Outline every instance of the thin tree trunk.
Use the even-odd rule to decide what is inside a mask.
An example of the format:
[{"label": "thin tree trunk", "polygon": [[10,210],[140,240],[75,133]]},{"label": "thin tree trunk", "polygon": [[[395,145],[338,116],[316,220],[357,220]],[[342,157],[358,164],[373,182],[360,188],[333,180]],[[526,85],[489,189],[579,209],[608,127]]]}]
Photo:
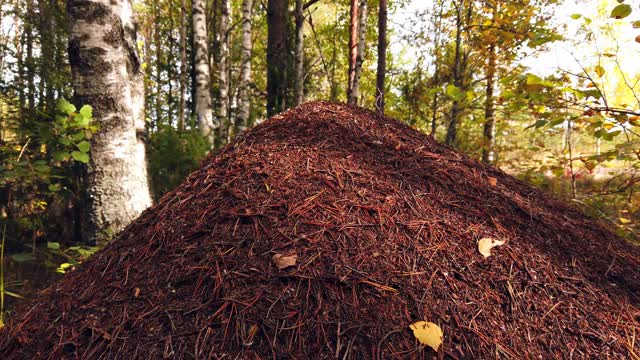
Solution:
[{"label": "thin tree trunk", "polygon": [[160,8],[159,1],[155,1],[154,39],[156,54],[155,65],[156,75],[155,114],[155,125],[158,130],[161,128],[163,118],[162,111],[162,72],[161,74],[162,66],[162,45],[160,39]]},{"label": "thin tree trunk", "polygon": [[49,0],[38,0],[39,16],[39,28],[41,55],[40,58],[40,95],[41,107],[44,112],[49,114],[53,108],[53,103],[54,99],[53,94],[53,62],[55,59],[54,53],[55,49],[54,34],[54,23],[56,19],[53,13],[53,7]]},{"label": "thin tree trunk", "polygon": [[376,81],[376,109],[379,113],[384,114],[385,108],[385,88],[386,66],[386,59],[387,41],[386,37],[387,31],[387,0],[379,0],[378,37],[378,46],[377,53],[378,59]]},{"label": "thin tree trunk", "polygon": [[34,7],[33,0],[26,0],[27,17],[25,20],[26,46],[26,61],[27,81],[28,93],[27,91],[28,107],[32,112],[35,107],[35,65],[33,56],[34,42],[33,20],[31,17],[34,11]]},{"label": "thin tree trunk", "polygon": [[288,47],[287,38],[288,10],[288,0],[269,0],[267,12],[268,37],[267,42],[267,115],[271,116],[285,110],[287,101],[287,67],[288,69],[287,52]]},{"label": "thin tree trunk", "polygon": [[166,93],[167,117],[167,125],[170,126],[173,118],[174,110],[173,82],[172,81],[174,77],[173,70],[174,70],[173,59],[175,40],[173,35],[174,23],[174,11],[173,0],[168,0],[168,7],[169,29],[167,32],[168,36],[168,45],[166,61],[167,62],[166,66],[168,90]]},{"label": "thin tree trunk", "polygon": [[230,130],[229,113],[228,115],[229,105],[229,70],[228,66],[229,62],[229,42],[231,10],[230,0],[221,0],[221,12],[219,28],[220,48],[220,57],[218,66],[219,74],[219,98],[218,123],[221,124],[220,129],[220,139],[228,141]]},{"label": "thin tree trunk", "polygon": [[252,14],[253,0],[243,0],[242,7],[242,33],[241,56],[241,69],[238,98],[239,98],[237,122],[236,126],[239,134],[247,129],[250,115],[251,104],[249,86],[250,87],[252,67],[251,63],[252,41]]},{"label": "thin tree trunk", "polygon": [[193,86],[195,87],[195,108],[199,127],[201,132],[209,141],[212,148],[215,146],[215,135],[218,124],[214,124],[211,102],[210,87],[210,72],[208,60],[207,27],[203,0],[193,0],[192,8],[193,16],[193,31],[195,55],[195,81]]},{"label": "thin tree trunk", "polygon": [[337,37],[338,29],[337,29],[339,21],[339,14],[336,8],[335,15],[335,20],[332,33],[333,33],[332,45],[333,45],[332,49],[331,68],[331,88],[330,97],[331,101],[337,101],[339,93],[339,87],[336,78],[337,56]]},{"label": "thin tree trunk", "polygon": [[359,15],[358,38],[357,53],[355,65],[355,71],[352,88],[350,103],[354,104],[358,104],[360,96],[360,81],[364,57],[366,38],[367,9],[367,0],[361,0],[359,7],[360,14]]},{"label": "thin tree trunk", "polygon": [[[461,88],[462,82],[461,66],[462,62],[461,50],[462,44],[462,21],[461,8],[464,4],[464,0],[461,0],[459,4],[456,7],[456,28],[455,51],[453,69],[453,75],[454,85],[459,88]],[[461,109],[460,100],[454,99],[452,106],[450,118],[445,139],[445,143],[448,145],[452,145],[455,143],[457,135],[457,125],[460,115]]]},{"label": "thin tree trunk", "polygon": [[18,40],[15,45],[16,47],[16,59],[18,71],[17,80],[17,84],[16,84],[18,93],[19,107],[18,111],[20,119],[23,116],[24,110],[26,107],[25,79],[25,69],[24,48],[23,44],[26,37],[24,29],[17,38]]},{"label": "thin tree trunk", "polygon": [[[434,22],[434,52],[433,56],[434,60],[434,88],[436,88],[433,99],[432,106],[431,131],[429,136],[435,137],[436,133],[439,95],[439,91],[436,90],[440,85],[440,41],[442,30],[442,24],[443,2],[439,1],[434,4],[434,13],[435,17]],[[435,15],[435,7],[439,5],[439,11],[437,15]]]},{"label": "thin tree trunk", "polygon": [[355,66],[357,59],[358,26],[358,0],[351,0],[350,15],[350,27],[348,69],[347,103],[351,104],[355,104],[353,95],[352,94],[356,75]]},{"label": "thin tree trunk", "polygon": [[295,105],[301,105],[304,101],[304,20],[305,18],[303,12],[303,0],[296,0],[295,19],[295,29],[296,33],[295,52]]},{"label": "thin tree trunk", "polygon": [[493,43],[489,45],[488,52],[487,66],[486,75],[487,79],[485,97],[485,107],[484,116],[483,137],[482,160],[485,163],[491,163],[495,160],[494,151],[494,135],[495,131],[494,102],[494,81],[496,70],[496,47]]},{"label": "thin tree trunk", "polygon": [[69,60],[72,70],[75,93],[78,103],[93,106],[93,119],[101,125],[100,130],[91,140],[91,159],[87,171],[88,205],[88,223],[82,228],[85,239],[92,241],[115,234],[141,213],[151,202],[147,176],[144,143],[136,130],[145,123],[140,113],[144,107],[142,93],[143,86],[139,60],[136,53],[136,37],[132,6],[129,1],[114,2],[107,0],[90,1],[84,0],[70,0],[67,5],[70,23],[69,48]]},{"label": "thin tree trunk", "polygon": [[186,0],[181,0],[180,21],[180,47],[181,51],[180,70],[179,81],[180,79],[180,98],[179,103],[178,126],[178,131],[184,131],[185,127],[185,108],[186,94],[187,78],[186,80],[187,72],[187,36],[186,32],[187,28],[186,19]]},{"label": "thin tree trunk", "polygon": [[[145,103],[147,109],[151,109],[153,93],[152,92],[152,67],[148,65],[152,64],[152,51],[151,46],[152,40],[151,27],[146,25],[145,30],[146,30],[143,35],[145,44],[144,47],[144,60],[147,65],[144,70],[144,85]],[[145,128],[146,133],[150,133],[153,125],[151,121],[145,121]]]}]

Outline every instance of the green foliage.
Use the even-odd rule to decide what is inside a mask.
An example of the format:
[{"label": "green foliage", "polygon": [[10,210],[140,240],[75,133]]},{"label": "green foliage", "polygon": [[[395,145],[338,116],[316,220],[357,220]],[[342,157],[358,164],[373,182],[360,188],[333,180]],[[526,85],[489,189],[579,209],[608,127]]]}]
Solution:
[{"label": "green foliage", "polygon": [[206,155],[209,149],[209,145],[207,139],[200,134],[196,129],[180,132],[169,126],[165,126],[159,131],[152,134],[149,142],[148,153],[149,169],[154,196],[158,198],[163,194],[177,186],[188,174],[197,168],[200,162]]},{"label": "green foliage", "polygon": [[[16,250],[22,249],[24,243],[32,244],[34,237],[44,233],[45,229],[59,225],[55,218],[50,218],[53,208],[65,207],[70,200],[77,202],[82,191],[81,176],[81,165],[89,162],[90,140],[99,128],[98,124],[92,121],[92,108],[86,105],[78,109],[62,97],[57,103],[51,115],[37,113],[7,129],[12,135],[9,140],[0,144],[0,198],[12,199],[20,199],[20,203],[8,202],[2,205],[8,216],[0,221],[9,226],[8,244]],[[15,261],[23,261],[30,260],[22,252],[11,258]]]},{"label": "green foliage", "polygon": [[627,4],[618,4],[611,12],[611,13],[610,17],[616,19],[622,19],[628,16],[632,13],[632,9],[631,5]]}]

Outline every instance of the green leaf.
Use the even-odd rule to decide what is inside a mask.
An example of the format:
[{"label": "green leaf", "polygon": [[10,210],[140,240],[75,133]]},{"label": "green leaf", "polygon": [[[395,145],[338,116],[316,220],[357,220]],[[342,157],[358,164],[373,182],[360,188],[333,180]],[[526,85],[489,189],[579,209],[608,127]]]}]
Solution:
[{"label": "green leaf", "polygon": [[71,155],[75,160],[86,164],[87,163],[89,162],[89,155],[86,153],[85,153],[78,151],[73,151],[71,154]]},{"label": "green leaf", "polygon": [[38,164],[33,167],[36,172],[39,173],[46,173],[50,171],[50,166],[49,166],[45,164]]},{"label": "green leaf", "polygon": [[92,117],[92,107],[89,105],[83,105],[79,112],[81,114],[86,118],[89,119],[93,118]]},{"label": "green leaf", "polygon": [[60,190],[61,189],[61,185],[58,183],[54,184],[50,184],[49,183],[48,190],[52,192],[56,192]]},{"label": "green leaf", "polygon": [[537,129],[538,129],[548,124],[548,121],[544,120],[537,120],[535,123],[525,128],[525,129],[529,129],[534,127]]},{"label": "green leaf", "polygon": [[70,156],[68,152],[62,151],[55,151],[57,152],[53,152],[52,156],[54,160],[60,161],[64,161],[68,159],[69,157]]},{"label": "green leaf", "polygon": [[11,255],[11,259],[14,261],[18,262],[22,262],[31,261],[35,259],[32,253],[19,253]]},{"label": "green leaf", "polygon": [[80,131],[72,135],[72,140],[76,142],[83,140],[85,137],[85,133],[84,131]]},{"label": "green leaf", "polygon": [[83,153],[85,153],[89,152],[90,148],[90,146],[89,142],[85,141],[81,141],[81,142],[77,144],[77,148]]},{"label": "green leaf", "polygon": [[87,127],[90,121],[90,118],[87,117],[81,113],[79,113],[74,116],[74,126],[77,128],[82,128]]},{"label": "green leaf", "polygon": [[526,85],[529,90],[534,90],[534,91],[543,89],[544,88],[550,84],[548,83],[539,77],[533,74],[530,73],[526,75]]},{"label": "green leaf", "polygon": [[605,73],[605,69],[601,66],[600,65],[596,65],[594,69],[594,70],[598,76],[598,77],[602,77]]},{"label": "green leaf", "polygon": [[455,100],[459,101],[465,98],[466,97],[466,93],[456,86],[452,84],[448,84],[446,88],[446,94]]},{"label": "green leaf", "polygon": [[571,18],[575,20],[580,18],[583,16],[580,14],[575,13],[577,14],[573,14],[572,13]]},{"label": "green leaf", "polygon": [[56,250],[60,249],[60,243],[56,242],[47,242],[47,248],[49,249]]},{"label": "green leaf", "polygon": [[597,100],[601,98],[602,96],[601,92],[599,90],[595,89],[589,89],[587,90],[581,90],[581,91],[585,96],[586,98],[591,97],[592,97]]},{"label": "green leaf", "polygon": [[58,101],[57,106],[57,110],[64,114],[69,115],[76,111],[76,107],[65,99],[63,98],[62,98]]},{"label": "green leaf", "polygon": [[613,18],[618,19],[622,19],[630,15],[632,11],[631,5],[627,4],[620,4],[615,7],[612,11],[610,17]]},{"label": "green leaf", "polygon": [[637,20],[632,22],[632,27],[636,29],[640,28],[640,20]]}]

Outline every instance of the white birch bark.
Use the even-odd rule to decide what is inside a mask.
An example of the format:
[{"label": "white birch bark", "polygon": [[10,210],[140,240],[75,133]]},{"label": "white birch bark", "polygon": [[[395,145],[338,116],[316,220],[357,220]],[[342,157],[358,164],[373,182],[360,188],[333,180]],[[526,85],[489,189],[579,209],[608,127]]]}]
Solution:
[{"label": "white birch bark", "polygon": [[139,60],[136,53],[136,35],[133,10],[130,1],[91,0],[70,0],[67,7],[70,21],[69,50],[70,64],[72,69],[75,94],[79,103],[92,105],[94,120],[100,124],[100,131],[91,138],[91,158],[87,171],[88,211],[87,222],[83,228],[83,235],[88,240],[93,241],[110,236],[123,228],[152,203],[148,184],[144,137],[144,85]]},{"label": "white birch bark", "polygon": [[210,70],[208,60],[207,29],[204,4],[204,0],[193,0],[192,4],[193,32],[195,55],[195,109],[200,131],[210,142],[212,149],[215,145],[215,132],[218,124],[214,124],[211,101],[210,88]]},{"label": "white birch bark", "polygon": [[229,70],[228,66],[229,62],[229,31],[231,12],[230,0],[221,0],[220,30],[220,62],[218,67],[219,71],[219,88],[220,104],[218,114],[219,119],[218,121],[222,128],[222,138],[228,138],[230,132],[228,111],[229,107],[229,90],[230,86],[229,81]]},{"label": "white birch bark", "polygon": [[253,0],[243,0],[242,7],[242,33],[241,56],[241,69],[238,98],[239,98],[237,122],[236,126],[239,133],[247,129],[251,106],[249,86],[251,79],[252,66],[251,62],[252,44],[252,14]]}]

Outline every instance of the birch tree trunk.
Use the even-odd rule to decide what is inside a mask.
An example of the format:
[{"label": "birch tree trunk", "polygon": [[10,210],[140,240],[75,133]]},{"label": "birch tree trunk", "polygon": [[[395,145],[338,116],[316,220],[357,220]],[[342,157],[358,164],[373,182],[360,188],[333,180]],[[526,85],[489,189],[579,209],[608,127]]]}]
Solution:
[{"label": "birch tree trunk", "polygon": [[220,33],[220,60],[218,65],[219,73],[219,100],[218,123],[221,124],[220,139],[224,139],[229,140],[230,128],[229,116],[228,112],[229,108],[229,91],[230,87],[229,78],[229,42],[231,10],[230,0],[222,0],[221,7],[220,25],[219,29]]},{"label": "birch tree trunk", "polygon": [[187,51],[186,16],[186,0],[181,0],[180,21],[180,48],[181,52],[180,69],[179,82],[180,80],[180,96],[179,103],[178,126],[178,131],[184,131],[185,127],[185,104],[187,80],[186,81],[187,65],[187,56],[186,49]]},{"label": "birch tree trunk", "polygon": [[379,0],[378,34],[377,61],[378,59],[376,79],[376,109],[379,113],[384,114],[385,104],[385,85],[386,71],[387,29],[387,0]]},{"label": "birch tree trunk", "polygon": [[210,87],[210,72],[208,58],[207,30],[204,3],[204,0],[193,0],[192,6],[193,32],[195,55],[195,81],[193,86],[195,87],[195,109],[201,133],[208,139],[212,148],[215,146],[215,133],[218,124],[214,124],[211,102]]},{"label": "birch tree trunk", "polygon": [[73,85],[78,103],[92,105],[94,119],[101,125],[100,131],[91,138],[91,159],[87,170],[88,204],[88,221],[83,228],[83,235],[86,240],[93,241],[110,236],[124,227],[151,204],[146,168],[145,145],[143,141],[144,127],[144,105],[142,73],[136,51],[136,34],[132,7],[130,1],[88,0],[69,0],[67,7],[70,21],[69,58],[73,76]]},{"label": "birch tree trunk", "polygon": [[251,107],[249,85],[250,85],[252,68],[251,62],[252,44],[252,14],[253,0],[243,0],[242,7],[242,33],[241,56],[241,70],[238,96],[239,100],[237,121],[236,126],[238,133],[247,130]]},{"label": "birch tree trunk", "polygon": [[160,8],[159,1],[155,1],[154,18],[154,42],[156,52],[155,67],[156,77],[155,82],[156,86],[155,103],[155,127],[159,130],[162,124],[163,119],[162,108],[162,72],[161,74],[162,66],[162,43],[160,40]]},{"label": "birch tree trunk", "polygon": [[359,6],[359,14],[358,37],[357,52],[354,72],[355,72],[353,81],[351,95],[352,99],[350,99],[349,103],[358,104],[360,96],[359,86],[363,63],[366,39],[367,6],[367,0],[361,0]]},{"label": "birch tree trunk", "polygon": [[352,95],[354,82],[355,78],[355,64],[357,60],[358,24],[358,0],[351,0],[350,15],[350,27],[349,48],[348,77],[347,100],[348,104],[354,104]]},{"label": "birch tree trunk", "polygon": [[304,102],[304,19],[305,19],[304,15],[303,0],[296,0],[295,15],[295,29],[296,33],[295,44],[295,103],[297,107]]}]

